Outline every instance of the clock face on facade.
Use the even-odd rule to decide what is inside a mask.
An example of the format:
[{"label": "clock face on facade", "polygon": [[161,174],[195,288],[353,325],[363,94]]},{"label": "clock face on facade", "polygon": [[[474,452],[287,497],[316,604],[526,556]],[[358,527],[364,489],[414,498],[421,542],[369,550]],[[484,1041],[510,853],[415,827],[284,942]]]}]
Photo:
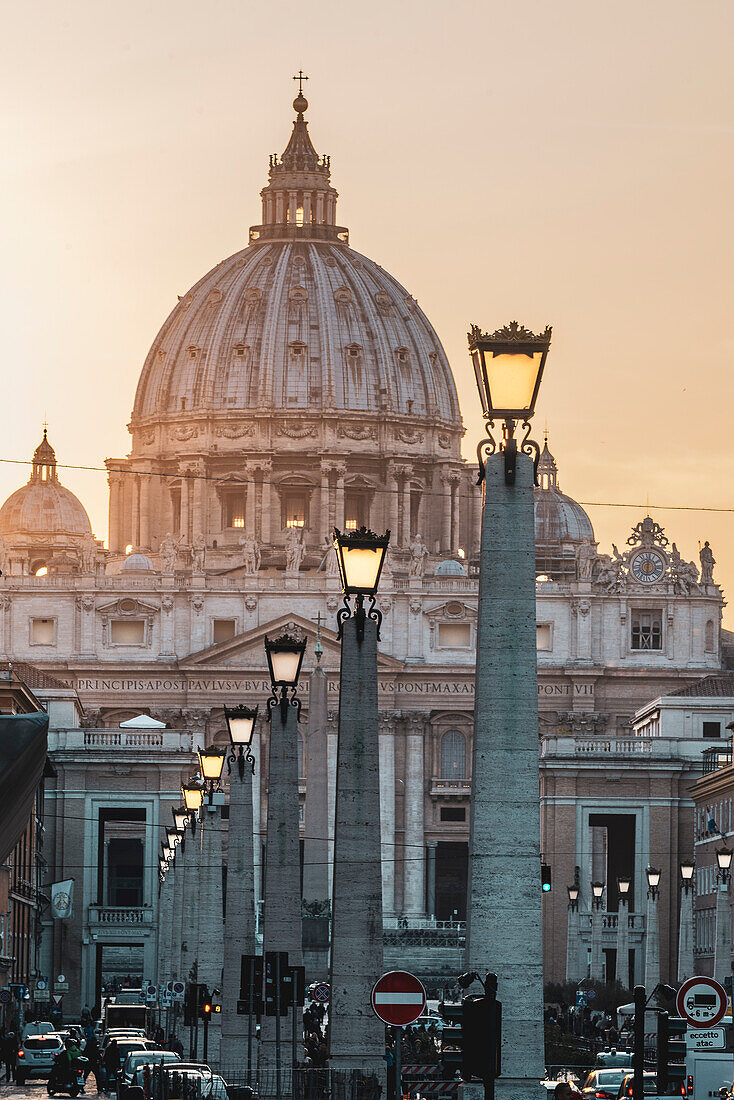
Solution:
[{"label": "clock face on facade", "polygon": [[666,560],[659,552],[651,550],[645,550],[636,555],[630,566],[631,571],[636,580],[644,584],[652,584],[661,580],[665,572],[666,566]]}]

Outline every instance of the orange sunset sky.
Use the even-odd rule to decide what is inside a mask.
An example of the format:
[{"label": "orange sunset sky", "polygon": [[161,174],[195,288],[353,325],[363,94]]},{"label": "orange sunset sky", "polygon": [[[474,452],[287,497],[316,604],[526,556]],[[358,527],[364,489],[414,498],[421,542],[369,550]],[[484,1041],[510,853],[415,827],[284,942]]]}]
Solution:
[{"label": "orange sunset sky", "polygon": [[[603,550],[622,543],[650,500],[651,511],[685,555],[697,559],[699,540],[710,539],[726,594],[734,593],[734,538],[730,412],[734,392],[732,300],[734,125],[734,7],[730,0],[582,3],[575,0],[494,2],[245,2],[35,0],[3,6],[0,190],[0,296],[5,422],[0,459],[29,460],[46,415],[59,462],[93,466],[128,451],[127,421],[144,355],[176,298],[217,262],[245,245],[248,226],[260,221],[259,191],[266,179],[268,153],[283,151],[292,125],[293,72],[308,72],[309,124],[316,149],[332,155],[332,179],[340,194],[338,223],[350,227],[352,245],[386,267],[416,297],[436,327],[453,365],[467,429],[465,455],[473,458],[482,423],[465,346],[470,322],[493,328],[515,318],[533,328],[552,322],[555,333],[539,403],[536,438],[547,421],[564,491],[586,503]],[[107,486],[103,473],[61,470],[61,479],[83,499],[99,537],[107,534]],[[30,468],[0,461],[0,500],[28,478]],[[723,511],[668,511],[660,505],[704,506]]]}]

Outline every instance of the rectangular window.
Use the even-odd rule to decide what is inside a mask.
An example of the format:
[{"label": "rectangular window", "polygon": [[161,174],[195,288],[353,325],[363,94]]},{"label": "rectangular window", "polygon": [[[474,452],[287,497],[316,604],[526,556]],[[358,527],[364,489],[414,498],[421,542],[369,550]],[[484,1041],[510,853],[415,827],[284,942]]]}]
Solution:
[{"label": "rectangular window", "polygon": [[712,721],[703,721],[703,737],[711,739],[716,738],[720,738],[721,734],[721,723]]},{"label": "rectangular window", "polygon": [[454,807],[442,806],[440,809],[440,820],[443,822],[465,822],[466,818],[466,810],[462,807]]},{"label": "rectangular window", "polygon": [[55,619],[35,618],[31,620],[31,644],[36,645],[55,645]]},{"label": "rectangular window", "polygon": [[363,526],[369,526],[369,520],[367,512],[367,502],[364,494],[359,492],[347,492],[345,495],[345,530],[357,530]]},{"label": "rectangular window", "polygon": [[631,628],[631,649],[639,651],[662,651],[662,612],[658,610],[650,610],[638,609],[632,611]]},{"label": "rectangular window", "polygon": [[229,640],[235,636],[236,628],[236,620],[232,619],[215,619],[213,622],[213,644],[217,644]]},{"label": "rectangular window", "polygon": [[301,492],[288,492],[284,494],[283,503],[283,520],[282,524],[283,528],[294,527],[304,528],[307,524],[307,499],[305,493]]},{"label": "rectangular window", "polygon": [[140,645],[144,644],[145,638],[145,624],[144,620],[119,620],[110,622],[110,635],[111,643],[117,645]]},{"label": "rectangular window", "polygon": [[468,648],[471,643],[471,629],[469,624],[449,623],[440,623],[438,626],[438,648]]},{"label": "rectangular window", "polygon": [[180,489],[171,489],[171,496],[172,531],[175,534],[180,533],[181,523],[181,493]]},{"label": "rectangular window", "polygon": [[552,624],[536,624],[536,648],[540,651],[552,651]]},{"label": "rectangular window", "polygon": [[225,494],[223,502],[224,528],[244,528],[245,524],[245,493],[237,491]]}]

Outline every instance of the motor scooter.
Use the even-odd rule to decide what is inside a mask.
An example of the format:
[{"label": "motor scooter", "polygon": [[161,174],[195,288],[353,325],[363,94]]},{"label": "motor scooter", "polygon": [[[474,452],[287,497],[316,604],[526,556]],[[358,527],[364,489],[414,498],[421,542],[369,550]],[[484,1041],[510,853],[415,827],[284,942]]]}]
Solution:
[{"label": "motor scooter", "polygon": [[53,1096],[60,1092],[75,1098],[80,1092],[84,1092],[84,1069],[89,1060],[81,1057],[76,1058],[70,1070],[64,1056],[66,1052],[62,1052],[55,1060],[47,1086],[47,1092],[49,1096]]}]

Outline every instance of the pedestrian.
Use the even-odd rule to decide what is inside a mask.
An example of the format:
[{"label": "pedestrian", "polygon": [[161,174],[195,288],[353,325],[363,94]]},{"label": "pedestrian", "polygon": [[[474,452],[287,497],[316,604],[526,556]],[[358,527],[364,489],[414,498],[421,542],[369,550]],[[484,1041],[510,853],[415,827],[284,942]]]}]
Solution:
[{"label": "pedestrian", "polygon": [[15,1034],[11,1030],[6,1037],[3,1046],[3,1058],[5,1066],[5,1082],[16,1081],[17,1057],[17,1042]]},{"label": "pedestrian", "polygon": [[96,1037],[93,1030],[88,1029],[84,1051],[84,1057],[88,1060],[84,1070],[85,1083],[90,1073],[94,1074],[98,1093],[100,1090],[100,1061],[99,1050]]}]

